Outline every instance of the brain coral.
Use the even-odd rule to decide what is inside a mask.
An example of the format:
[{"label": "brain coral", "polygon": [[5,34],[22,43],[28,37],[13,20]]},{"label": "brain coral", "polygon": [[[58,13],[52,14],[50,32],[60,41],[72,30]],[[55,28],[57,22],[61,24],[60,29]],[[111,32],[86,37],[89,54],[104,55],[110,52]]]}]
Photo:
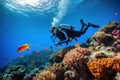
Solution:
[{"label": "brain coral", "polygon": [[56,75],[53,73],[49,71],[43,71],[40,73],[35,77],[33,77],[33,80],[56,80]]},{"label": "brain coral", "polygon": [[76,48],[74,49],[73,49],[68,52],[67,53],[64,58],[63,61],[64,65],[68,66],[69,67],[74,67],[74,68],[78,67],[82,67],[84,62],[86,61],[84,57],[84,54],[85,56],[88,52],[89,51],[85,48]]},{"label": "brain coral", "polygon": [[[98,59],[93,61],[89,61],[87,64],[89,69],[96,79],[97,78],[103,78],[112,73],[113,72],[120,72],[120,58],[101,58],[103,59]],[[111,71],[111,72],[110,73],[110,71]]]}]

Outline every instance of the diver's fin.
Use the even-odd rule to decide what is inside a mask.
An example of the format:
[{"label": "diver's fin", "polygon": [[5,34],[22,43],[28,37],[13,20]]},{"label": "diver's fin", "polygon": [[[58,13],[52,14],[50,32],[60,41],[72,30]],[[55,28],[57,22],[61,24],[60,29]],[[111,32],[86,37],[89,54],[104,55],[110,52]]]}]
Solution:
[{"label": "diver's fin", "polygon": [[90,23],[88,23],[88,26],[90,26],[94,28],[99,28],[100,26]]},{"label": "diver's fin", "polygon": [[80,22],[82,25],[82,26],[86,26],[88,24],[84,23],[83,19],[81,19]]}]

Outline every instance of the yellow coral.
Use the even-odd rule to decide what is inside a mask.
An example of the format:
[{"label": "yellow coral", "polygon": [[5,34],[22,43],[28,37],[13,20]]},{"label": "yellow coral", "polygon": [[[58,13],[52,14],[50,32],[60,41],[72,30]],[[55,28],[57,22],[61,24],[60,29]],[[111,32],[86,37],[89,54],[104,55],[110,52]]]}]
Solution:
[{"label": "yellow coral", "polygon": [[96,79],[97,78],[102,78],[106,76],[108,74],[106,73],[107,71],[105,70],[109,69],[116,72],[120,72],[120,58],[101,58],[103,59],[98,59],[93,61],[89,61],[87,64],[89,69]]}]

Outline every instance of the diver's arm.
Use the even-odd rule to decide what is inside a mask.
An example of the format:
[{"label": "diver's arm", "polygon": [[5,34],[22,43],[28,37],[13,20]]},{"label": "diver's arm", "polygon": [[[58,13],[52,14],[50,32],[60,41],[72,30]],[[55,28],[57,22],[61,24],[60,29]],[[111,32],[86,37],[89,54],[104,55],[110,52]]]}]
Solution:
[{"label": "diver's arm", "polygon": [[66,39],[66,40],[58,42],[57,45],[60,45],[64,43],[68,43],[70,40],[66,33],[63,31],[63,32],[67,38]]},{"label": "diver's arm", "polygon": [[60,45],[64,43],[69,44],[67,43],[71,40],[68,39],[64,41],[62,41],[57,43],[57,45]]}]

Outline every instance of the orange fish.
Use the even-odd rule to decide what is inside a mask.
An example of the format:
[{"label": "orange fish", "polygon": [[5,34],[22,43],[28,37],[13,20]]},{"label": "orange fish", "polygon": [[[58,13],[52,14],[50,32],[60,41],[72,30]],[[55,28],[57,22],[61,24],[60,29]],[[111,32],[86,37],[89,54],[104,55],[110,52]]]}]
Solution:
[{"label": "orange fish", "polygon": [[28,44],[24,44],[22,45],[18,48],[17,52],[23,52],[25,50],[30,50],[30,47],[29,49],[30,45]]},{"label": "orange fish", "polygon": [[80,45],[81,44],[77,43],[73,46],[78,47],[80,47]]},{"label": "orange fish", "polygon": [[69,80],[69,78],[67,77],[65,77],[64,80]]}]

